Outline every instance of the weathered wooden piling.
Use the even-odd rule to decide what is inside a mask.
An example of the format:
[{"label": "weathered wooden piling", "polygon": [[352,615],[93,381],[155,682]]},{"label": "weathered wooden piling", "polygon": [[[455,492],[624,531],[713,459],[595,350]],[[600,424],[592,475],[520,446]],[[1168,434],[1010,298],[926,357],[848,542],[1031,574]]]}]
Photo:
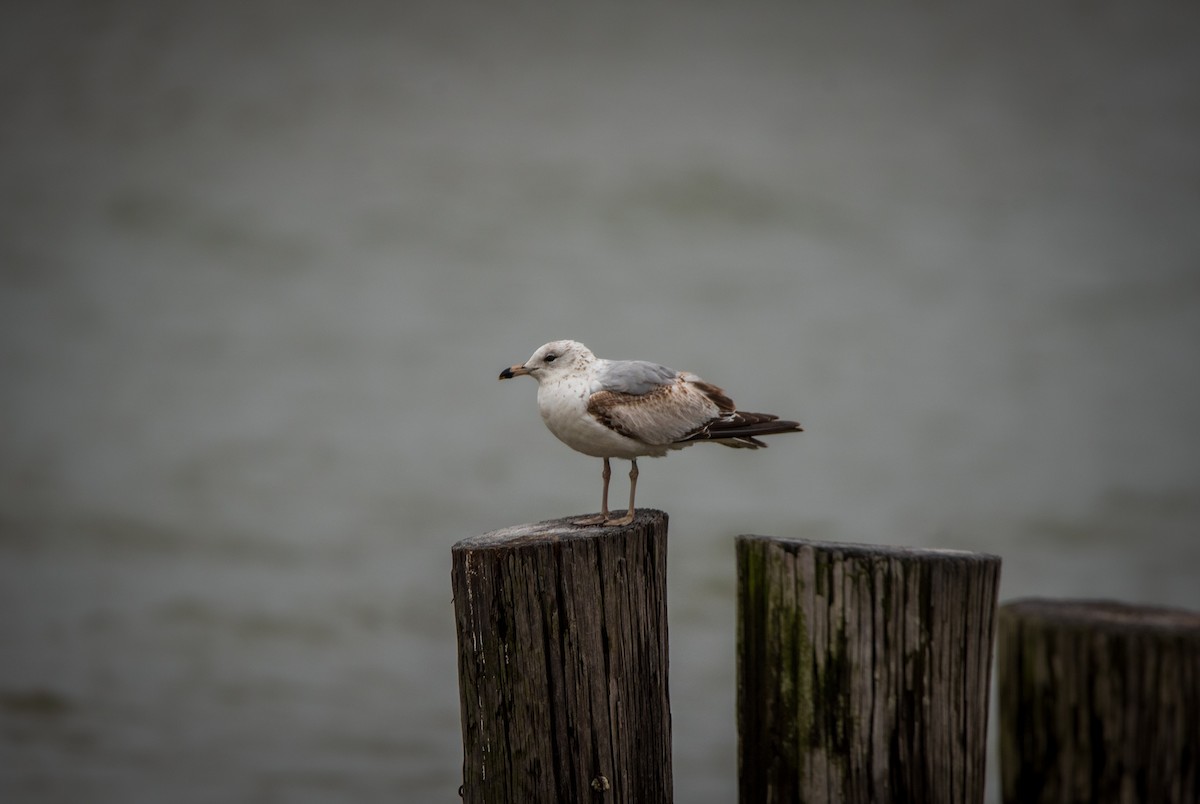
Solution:
[{"label": "weathered wooden piling", "polygon": [[1194,804],[1200,801],[1200,613],[1103,601],[1025,600],[1005,604],[999,614],[998,665],[1000,739],[1003,800],[1008,804],[1070,804],[1077,802],[1136,804]]},{"label": "weathered wooden piling", "polygon": [[642,508],[630,526],[582,529],[563,519],[513,527],[460,541],[452,549],[452,578],[457,627],[464,762],[462,798],[472,804],[558,804],[562,802],[630,802],[668,804],[672,795],[666,592],[667,514]]},{"label": "weathered wooden piling", "polygon": [[739,800],[745,804],[764,802],[912,802],[921,804],[983,802],[989,684],[1000,559],[984,554],[743,536],[737,539],[738,590],[737,713],[739,739]]}]

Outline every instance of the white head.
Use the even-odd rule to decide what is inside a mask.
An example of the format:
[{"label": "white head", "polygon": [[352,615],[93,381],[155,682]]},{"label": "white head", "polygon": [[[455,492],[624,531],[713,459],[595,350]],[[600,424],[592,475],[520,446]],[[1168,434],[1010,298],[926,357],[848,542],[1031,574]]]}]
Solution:
[{"label": "white head", "polygon": [[500,373],[499,378],[503,380],[522,375],[529,375],[539,382],[566,374],[586,370],[596,359],[593,353],[581,343],[570,340],[560,340],[550,342],[538,348],[524,364],[509,367]]}]

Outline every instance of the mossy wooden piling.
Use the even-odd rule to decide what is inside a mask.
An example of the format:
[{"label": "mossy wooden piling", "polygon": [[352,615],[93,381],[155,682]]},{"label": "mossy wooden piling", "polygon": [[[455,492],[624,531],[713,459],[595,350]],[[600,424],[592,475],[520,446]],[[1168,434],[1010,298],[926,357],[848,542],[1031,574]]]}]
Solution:
[{"label": "mossy wooden piling", "polygon": [[999,612],[998,677],[1002,790],[1005,804],[1069,804],[1076,802],[1127,804],[1194,804],[1200,801],[1200,613],[1104,601],[1026,600],[1005,604]]},{"label": "mossy wooden piling", "polygon": [[984,801],[989,686],[1000,558],[984,554],[743,536],[737,539],[738,590],[737,693],[739,800],[745,804],[764,802],[918,802],[926,804]]},{"label": "mossy wooden piling", "polygon": [[669,804],[672,795],[666,591],[667,514],[643,508],[629,526],[581,529],[564,519],[514,527],[459,541],[452,549],[452,580],[456,618],[464,758],[462,799],[471,804],[558,804],[562,802]]}]

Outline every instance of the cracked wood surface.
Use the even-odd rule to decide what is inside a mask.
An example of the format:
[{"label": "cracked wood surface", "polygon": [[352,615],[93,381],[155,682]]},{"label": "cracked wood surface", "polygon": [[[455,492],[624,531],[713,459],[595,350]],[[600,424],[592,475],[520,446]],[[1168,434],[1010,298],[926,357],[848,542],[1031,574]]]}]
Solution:
[{"label": "cracked wood surface", "polygon": [[457,627],[464,756],[463,800],[472,804],[550,804],[597,801],[666,804],[672,799],[670,714],[667,678],[666,540],[668,517],[661,511],[641,509],[631,525],[581,528],[564,519],[508,528],[461,541],[452,548],[452,580]]},{"label": "cracked wood surface", "polygon": [[741,802],[983,802],[989,683],[1000,561],[996,556],[965,552],[819,542],[743,535],[737,540],[739,793]]}]

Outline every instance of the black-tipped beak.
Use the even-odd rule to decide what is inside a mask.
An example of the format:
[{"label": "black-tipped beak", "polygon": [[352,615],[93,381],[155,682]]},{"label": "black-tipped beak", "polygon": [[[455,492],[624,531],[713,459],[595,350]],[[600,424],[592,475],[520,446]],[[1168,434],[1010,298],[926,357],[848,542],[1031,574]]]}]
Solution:
[{"label": "black-tipped beak", "polygon": [[516,365],[504,369],[499,375],[500,380],[510,379],[517,376],[530,374],[529,370],[522,365]]}]

